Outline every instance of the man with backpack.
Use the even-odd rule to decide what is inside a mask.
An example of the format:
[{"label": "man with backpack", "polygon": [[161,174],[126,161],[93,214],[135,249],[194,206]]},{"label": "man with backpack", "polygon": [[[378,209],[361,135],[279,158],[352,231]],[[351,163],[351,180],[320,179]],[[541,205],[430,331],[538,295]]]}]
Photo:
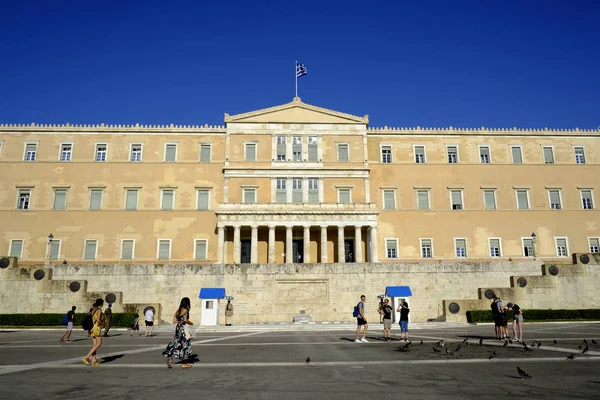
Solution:
[{"label": "man with backpack", "polygon": [[72,309],[69,311],[67,313],[63,318],[61,322],[64,325],[66,325],[66,330],[63,334],[60,339],[60,342],[70,342],[70,338],[73,327],[73,322],[74,322],[76,306],[72,306]]},{"label": "man with backpack", "polygon": [[[367,343],[368,341],[366,337],[368,326],[367,321],[365,315],[365,306],[366,296],[362,294],[360,301],[355,308],[354,315],[357,319],[356,339],[355,340],[356,343]],[[361,327],[365,328],[364,329],[363,335],[362,339],[359,338],[360,336]]]}]

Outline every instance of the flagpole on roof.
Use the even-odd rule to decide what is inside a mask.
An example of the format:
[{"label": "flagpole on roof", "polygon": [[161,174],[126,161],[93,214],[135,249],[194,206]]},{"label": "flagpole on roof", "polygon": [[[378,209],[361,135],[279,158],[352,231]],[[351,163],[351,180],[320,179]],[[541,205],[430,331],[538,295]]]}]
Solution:
[{"label": "flagpole on roof", "polygon": [[298,80],[297,67],[298,63],[296,60],[295,65],[295,89],[296,87],[295,93],[295,97],[298,97]]}]

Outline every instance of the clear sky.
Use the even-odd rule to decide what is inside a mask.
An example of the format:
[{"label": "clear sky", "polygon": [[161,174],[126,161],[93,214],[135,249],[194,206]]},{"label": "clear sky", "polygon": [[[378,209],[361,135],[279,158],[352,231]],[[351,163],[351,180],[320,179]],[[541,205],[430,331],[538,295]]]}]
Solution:
[{"label": "clear sky", "polygon": [[539,127],[595,129],[600,126],[600,0],[440,1],[286,1],[126,1],[0,0],[0,123],[206,124],[223,124],[223,113],[235,114],[286,103],[294,98],[295,60],[308,66],[308,75],[299,79],[299,94],[304,102],[361,116],[369,113],[371,126]]}]

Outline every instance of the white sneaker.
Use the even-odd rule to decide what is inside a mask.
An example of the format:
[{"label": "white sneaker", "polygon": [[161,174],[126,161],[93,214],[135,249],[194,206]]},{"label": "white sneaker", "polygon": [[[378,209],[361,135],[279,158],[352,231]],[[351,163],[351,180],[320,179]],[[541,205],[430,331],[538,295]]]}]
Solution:
[{"label": "white sneaker", "polygon": [[368,343],[368,340],[366,338],[362,338],[360,341],[364,343]]},{"label": "white sneaker", "polygon": [[360,339],[355,339],[355,341],[353,342],[358,343],[362,343]]}]

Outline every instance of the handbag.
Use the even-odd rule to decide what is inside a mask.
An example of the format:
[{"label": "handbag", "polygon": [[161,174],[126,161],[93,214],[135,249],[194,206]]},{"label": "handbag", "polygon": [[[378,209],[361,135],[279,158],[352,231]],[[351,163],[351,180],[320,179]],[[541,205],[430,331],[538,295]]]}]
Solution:
[{"label": "handbag", "polygon": [[194,329],[190,329],[188,324],[185,324],[184,327],[184,334],[186,338],[186,340],[190,340],[194,338],[195,338],[195,334],[193,330]]}]

